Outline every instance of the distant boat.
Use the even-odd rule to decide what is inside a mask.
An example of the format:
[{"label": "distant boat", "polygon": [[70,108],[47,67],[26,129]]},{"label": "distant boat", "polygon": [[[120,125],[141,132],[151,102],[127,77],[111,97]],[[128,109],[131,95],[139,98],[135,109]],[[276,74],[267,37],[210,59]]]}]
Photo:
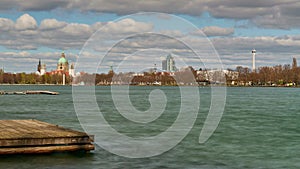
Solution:
[{"label": "distant boat", "polygon": [[82,80],[82,82],[76,84],[72,84],[72,86],[85,86],[85,84]]},{"label": "distant boat", "polygon": [[161,82],[158,82],[156,81],[152,84],[155,85],[161,85]]}]

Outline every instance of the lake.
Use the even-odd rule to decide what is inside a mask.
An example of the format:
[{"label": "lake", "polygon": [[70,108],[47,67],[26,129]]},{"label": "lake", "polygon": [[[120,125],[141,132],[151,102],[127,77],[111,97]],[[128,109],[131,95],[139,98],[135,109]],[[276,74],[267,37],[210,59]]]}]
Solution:
[{"label": "lake", "polygon": [[[300,94],[300,88],[287,88],[231,87],[227,88],[227,94],[225,110],[219,125],[217,129],[205,144],[198,144],[199,135],[209,110],[211,89],[207,87],[202,87],[196,90],[199,90],[201,102],[197,118],[190,132],[180,143],[170,150],[158,156],[143,158],[125,158],[111,153],[96,145],[96,150],[88,154],[78,153],[59,153],[44,155],[24,155],[2,156],[0,160],[0,168],[82,168],[201,168],[225,168],[300,168],[300,146],[298,142],[300,138],[300,106],[299,102]],[[0,90],[47,90],[56,91],[61,94],[56,96],[46,95],[0,95],[0,119],[36,119],[72,129],[83,130],[78,119],[73,105],[72,86],[52,86],[2,85]],[[96,86],[96,100],[104,117],[114,129],[131,137],[138,137],[155,136],[171,127],[179,114],[180,104],[180,91],[178,87],[153,86],[130,86],[129,98],[137,110],[146,111],[151,105],[148,100],[150,92],[156,89],[164,92],[167,99],[165,110],[159,118],[147,124],[129,121],[119,114],[114,105],[109,86]]]}]

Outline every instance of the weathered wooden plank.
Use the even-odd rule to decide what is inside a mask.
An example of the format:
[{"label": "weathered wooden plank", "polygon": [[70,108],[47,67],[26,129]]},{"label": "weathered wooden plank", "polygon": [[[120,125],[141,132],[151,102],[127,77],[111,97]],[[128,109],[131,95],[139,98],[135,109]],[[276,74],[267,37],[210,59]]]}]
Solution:
[{"label": "weathered wooden plank", "polygon": [[[87,146],[86,151],[92,150],[91,146],[94,138],[83,132],[73,130],[64,128],[59,126],[48,123],[35,120],[0,120],[0,154],[6,152],[9,154],[13,152],[18,151],[18,153],[32,153],[36,150],[33,149],[39,148],[37,153],[47,151],[55,151],[73,149],[81,147],[81,148]],[[49,148],[53,146],[53,149]]]},{"label": "weathered wooden plank", "polygon": [[[58,137],[66,137],[87,136],[87,134],[83,132],[68,129],[64,128],[54,125],[48,123],[42,122],[35,120],[13,120],[6,122],[1,122],[3,120],[0,120],[0,135],[0,139],[23,138],[37,138]],[[10,135],[6,134],[6,135],[1,134],[5,132],[10,132]]]},{"label": "weathered wooden plank", "polygon": [[74,145],[56,146],[51,146],[33,147],[28,147],[10,148],[0,148],[0,155],[15,154],[35,154],[44,153],[63,152],[77,151],[81,150],[88,151],[94,150],[94,145],[92,144],[87,144],[85,145]]},{"label": "weathered wooden plank", "polygon": [[41,90],[39,91],[28,91],[30,90],[26,91],[23,93],[28,94],[41,94],[54,95],[58,95],[59,93],[58,92],[48,91]]},{"label": "weathered wooden plank", "polygon": [[87,137],[69,137],[51,138],[36,138],[12,139],[0,139],[0,148],[5,147],[9,147],[28,146],[32,146],[51,145],[62,145],[81,144],[87,144],[93,142],[93,141],[90,137],[86,136]]},{"label": "weathered wooden plank", "polygon": [[0,95],[20,95],[35,94],[40,94],[53,95],[57,95],[60,93],[58,92],[49,91],[41,90],[29,90],[25,91],[0,91]]}]

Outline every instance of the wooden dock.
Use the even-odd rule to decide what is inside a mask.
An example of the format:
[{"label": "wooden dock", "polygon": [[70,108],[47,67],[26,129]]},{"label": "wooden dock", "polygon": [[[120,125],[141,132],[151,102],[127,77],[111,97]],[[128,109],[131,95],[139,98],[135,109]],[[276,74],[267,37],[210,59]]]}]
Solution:
[{"label": "wooden dock", "polygon": [[0,120],[0,155],[9,154],[29,154],[46,153],[59,152],[82,151],[89,152],[90,150],[94,150],[95,146],[92,143],[94,138],[83,132],[68,129],[44,122],[36,120]]},{"label": "wooden dock", "polygon": [[39,90],[28,90],[26,91],[0,91],[0,95],[21,95],[36,94],[40,94],[53,95],[57,95],[60,93],[51,91]]}]

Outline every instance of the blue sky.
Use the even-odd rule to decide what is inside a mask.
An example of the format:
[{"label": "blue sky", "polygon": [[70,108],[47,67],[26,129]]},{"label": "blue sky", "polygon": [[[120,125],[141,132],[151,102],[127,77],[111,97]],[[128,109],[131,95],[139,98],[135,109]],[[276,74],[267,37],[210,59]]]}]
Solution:
[{"label": "blue sky", "polygon": [[[39,57],[47,66],[47,71],[54,69],[61,52],[64,51],[71,62],[76,62],[85,43],[97,30],[108,23],[115,22],[111,27],[105,26],[109,29],[100,33],[106,34],[116,42],[122,33],[137,34],[141,31],[158,32],[161,28],[169,36],[179,37],[181,33],[187,33],[189,27],[175,19],[172,15],[186,20],[195,26],[207,36],[219,55],[225,68],[234,68],[238,65],[251,67],[251,52],[253,48],[257,49],[257,66],[268,66],[280,64],[290,64],[292,57],[300,58],[300,9],[300,3],[293,0],[276,1],[272,0],[253,2],[246,0],[226,0],[222,1],[212,0],[181,1],[167,0],[162,2],[154,0],[142,1],[125,0],[121,1],[106,1],[100,0],[82,1],[60,0],[53,1],[35,0],[28,0],[24,2],[13,0],[2,0],[0,4],[0,28],[1,32],[0,41],[0,64],[9,72],[35,72]],[[134,14],[138,12],[154,12],[171,14],[170,18],[140,17],[128,19],[127,15]],[[90,60],[97,62],[96,57],[90,56]],[[120,33],[113,30],[120,25]],[[175,46],[168,44],[167,46],[175,50]],[[193,41],[190,35],[187,41]],[[115,60],[112,54],[110,60]],[[208,58],[209,62],[215,62]],[[142,57],[131,57],[137,59]],[[192,64],[191,60],[187,63]],[[128,25],[132,27],[127,29]],[[127,48],[133,47],[129,45]]]}]

